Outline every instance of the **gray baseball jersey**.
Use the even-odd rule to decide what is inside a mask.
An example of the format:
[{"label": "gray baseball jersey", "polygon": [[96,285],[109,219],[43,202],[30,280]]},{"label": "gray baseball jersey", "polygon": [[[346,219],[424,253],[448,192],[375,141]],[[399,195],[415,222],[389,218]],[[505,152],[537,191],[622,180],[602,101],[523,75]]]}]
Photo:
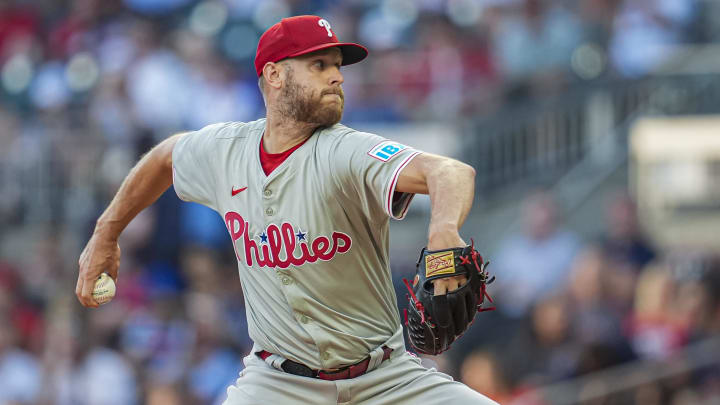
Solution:
[{"label": "gray baseball jersey", "polygon": [[173,153],[174,188],[181,199],[201,203],[217,211],[224,219],[235,249],[245,301],[250,336],[255,343],[254,350],[266,350],[316,369],[332,369],[355,363],[367,357],[371,351],[384,344],[396,350],[405,348],[389,264],[389,218],[402,219],[413,195],[394,192],[399,173],[420,151],[372,134],[359,132],[339,124],[318,131],[266,177],[261,165],[259,151],[266,120],[253,121],[215,124],[185,135],[176,143]]}]

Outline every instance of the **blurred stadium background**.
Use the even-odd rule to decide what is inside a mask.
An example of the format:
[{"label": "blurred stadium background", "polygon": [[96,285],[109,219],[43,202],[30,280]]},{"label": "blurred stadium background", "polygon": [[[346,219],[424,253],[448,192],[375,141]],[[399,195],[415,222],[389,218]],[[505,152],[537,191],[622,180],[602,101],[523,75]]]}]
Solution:
[{"label": "blurred stadium background", "polygon": [[[207,208],[180,202],[171,190],[130,225],[120,240],[123,251],[118,298],[97,310],[83,310],[74,297],[78,258],[98,217],[139,155],[170,134],[220,121],[251,120],[264,115],[252,63],[259,34],[285,15],[318,14],[328,19],[340,38],[366,44],[372,53],[367,61],[345,69],[346,123],[433,152],[458,157],[477,168],[476,206],[462,231],[489,257],[497,282],[490,287],[500,310],[481,316],[448,354],[423,360],[504,404],[607,404],[680,405],[720,403],[720,186],[720,117],[720,15],[720,2],[712,0],[204,0],[1,0],[0,17],[0,404],[220,404],[250,345],[234,255],[221,219]],[[393,224],[393,267],[401,308],[406,304],[399,280],[413,274],[418,247],[424,245],[429,209],[428,198],[417,198],[406,220]]]}]

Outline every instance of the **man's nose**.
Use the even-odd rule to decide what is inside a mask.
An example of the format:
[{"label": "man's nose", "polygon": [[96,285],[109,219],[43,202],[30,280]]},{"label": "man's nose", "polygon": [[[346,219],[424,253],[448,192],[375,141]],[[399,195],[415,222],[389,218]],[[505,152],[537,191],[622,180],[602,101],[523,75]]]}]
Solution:
[{"label": "man's nose", "polygon": [[329,84],[332,86],[338,86],[343,84],[344,82],[344,78],[342,74],[339,69],[335,67],[332,72],[329,79]]}]

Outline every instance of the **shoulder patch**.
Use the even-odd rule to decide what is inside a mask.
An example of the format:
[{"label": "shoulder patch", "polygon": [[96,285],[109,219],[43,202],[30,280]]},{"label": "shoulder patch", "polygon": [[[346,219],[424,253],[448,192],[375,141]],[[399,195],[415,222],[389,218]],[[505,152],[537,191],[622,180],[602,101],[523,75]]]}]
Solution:
[{"label": "shoulder patch", "polygon": [[378,144],[369,150],[367,153],[370,156],[381,161],[386,162],[393,158],[395,156],[401,151],[408,148],[407,146],[393,141],[386,140]]}]

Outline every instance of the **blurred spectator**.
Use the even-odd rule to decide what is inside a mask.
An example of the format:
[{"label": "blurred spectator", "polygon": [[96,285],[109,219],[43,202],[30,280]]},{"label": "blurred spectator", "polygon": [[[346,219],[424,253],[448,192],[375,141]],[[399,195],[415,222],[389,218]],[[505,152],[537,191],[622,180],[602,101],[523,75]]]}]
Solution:
[{"label": "blurred spectator", "polygon": [[687,340],[687,328],[672,316],[676,308],[676,294],[675,283],[669,271],[662,267],[649,267],[641,273],[637,283],[637,291],[635,297],[635,306],[627,327],[629,336],[634,349],[642,357],[654,359],[662,359],[667,358],[678,350]]},{"label": "blurred spectator", "polygon": [[614,16],[618,8],[623,2],[623,0],[581,0],[578,5],[579,9],[578,12],[583,21],[584,35],[588,42],[600,45],[602,49],[606,49],[611,37]]},{"label": "blurred spectator", "polygon": [[543,81],[537,81],[536,85],[545,89],[555,82],[562,82],[566,72],[569,68],[572,52],[582,39],[582,30],[578,18],[557,2],[548,2],[541,0],[523,0],[519,9],[502,16],[494,25],[493,42],[494,53],[499,69],[511,83],[523,87],[537,76],[543,77]]},{"label": "blurred spectator", "polygon": [[111,145],[120,145],[130,148],[134,140],[134,131],[137,124],[131,109],[132,108],[126,94],[125,82],[122,76],[115,74],[106,74],[101,82],[95,90],[93,96],[89,109],[89,115],[94,125],[105,137]]},{"label": "blurred spectator", "polygon": [[609,200],[606,216],[607,232],[601,243],[606,255],[612,261],[621,265],[629,265],[637,271],[641,269],[655,258],[656,254],[653,248],[649,243],[641,230],[638,222],[635,203],[627,194],[619,193]]},{"label": "blurred spectator", "polygon": [[41,387],[43,377],[40,365],[34,356],[18,348],[15,334],[10,321],[2,310],[0,310],[0,330],[0,403],[34,404],[37,400]]},{"label": "blurred spectator", "polygon": [[54,59],[64,59],[78,52],[86,50],[94,45],[94,37],[96,33],[93,29],[100,14],[100,9],[102,2],[99,0],[70,0],[70,11],[66,16],[55,24],[49,35],[49,43],[50,57]]},{"label": "blurred spectator", "polygon": [[153,385],[148,388],[144,403],[148,405],[179,405],[183,404],[182,395],[180,391],[176,386],[163,384],[159,384],[157,385]]},{"label": "blurred spectator", "polygon": [[524,325],[510,339],[502,352],[503,360],[512,371],[511,380],[514,384],[535,386],[550,383],[574,375],[578,364],[581,347],[580,343],[573,340],[570,331],[570,314],[567,300],[562,296],[551,296],[541,299],[533,309],[529,323]]},{"label": "blurred spectator", "polygon": [[672,47],[682,42],[684,31],[694,15],[695,1],[691,0],[682,1],[674,0],[639,0],[637,1],[624,1],[615,18],[613,36],[610,46],[611,59],[617,70],[622,74],[628,76],[637,76],[645,74],[668,60],[673,51]]},{"label": "blurred spectator", "polygon": [[19,269],[0,261],[0,319],[7,323],[9,330],[5,331],[4,343],[0,344],[0,353],[4,347],[8,350],[12,347],[23,350],[35,355],[40,353],[44,344],[44,322],[40,307],[38,295],[34,295],[26,286],[30,282],[24,283],[19,274]]},{"label": "blurred spectator", "polygon": [[712,336],[708,331],[713,315],[714,308],[710,290],[705,280],[684,280],[679,283],[676,292],[676,298],[673,304],[672,316],[681,328],[687,329],[688,339],[706,338]]},{"label": "blurred spectator", "polygon": [[0,61],[4,61],[17,52],[27,50],[34,42],[41,29],[41,17],[36,8],[25,4],[23,5],[15,4],[11,1],[5,1],[0,6]]},{"label": "blurred spectator", "polygon": [[98,347],[89,351],[83,362],[79,364],[74,376],[75,383],[73,388],[75,400],[80,404],[95,405],[105,404],[112,405],[131,405],[139,403],[135,373],[127,359],[121,353],[108,348]]},{"label": "blurred spectator", "polygon": [[611,265],[600,249],[590,247],[578,254],[572,266],[568,288],[568,292],[572,310],[572,325],[574,339],[583,344],[588,344],[604,342],[610,344],[620,344],[623,337],[622,329],[623,313],[607,304],[613,299],[607,293],[608,286],[605,281],[605,277]]},{"label": "blurred spectator", "polygon": [[529,196],[523,204],[523,232],[509,237],[502,242],[493,266],[498,277],[497,294],[500,300],[498,307],[509,316],[518,317],[526,314],[533,304],[543,297],[551,295],[564,288],[572,261],[579,247],[579,239],[570,232],[559,228],[557,223],[558,207],[552,196],[546,193],[539,192]]},{"label": "blurred spectator", "polygon": [[134,109],[133,113],[143,127],[154,130],[158,134],[169,134],[181,130],[184,126],[184,121],[192,95],[187,80],[189,74],[186,64],[167,48],[151,49],[133,64],[128,73],[128,94]]},{"label": "blurred spectator", "polygon": [[177,383],[184,377],[185,367],[192,353],[191,349],[195,341],[195,331],[184,316],[180,297],[174,293],[160,290],[151,303],[151,308],[137,310],[129,316],[123,328],[121,338],[121,348],[133,361],[143,365],[145,372],[144,379],[149,382],[167,384]]},{"label": "blurred spectator", "polygon": [[200,332],[195,349],[194,357],[189,372],[189,390],[199,403],[207,404],[223,393],[238,377],[243,365],[240,356],[230,347],[223,345],[223,340],[220,335],[219,324],[200,324],[196,329]]},{"label": "blurred spectator", "polygon": [[483,394],[499,403],[507,403],[510,398],[510,388],[504,378],[501,363],[489,352],[479,350],[466,357],[461,366],[460,373],[460,380],[472,389]]},{"label": "blurred spectator", "polygon": [[573,375],[582,375],[598,371],[608,367],[635,359],[635,355],[624,334],[623,325],[625,318],[625,312],[612,304],[614,297],[607,292],[610,286],[606,281],[606,275],[611,272],[613,264],[609,262],[602,249],[590,246],[576,256],[570,275],[570,281],[568,288],[572,340],[578,345],[577,362]]}]

